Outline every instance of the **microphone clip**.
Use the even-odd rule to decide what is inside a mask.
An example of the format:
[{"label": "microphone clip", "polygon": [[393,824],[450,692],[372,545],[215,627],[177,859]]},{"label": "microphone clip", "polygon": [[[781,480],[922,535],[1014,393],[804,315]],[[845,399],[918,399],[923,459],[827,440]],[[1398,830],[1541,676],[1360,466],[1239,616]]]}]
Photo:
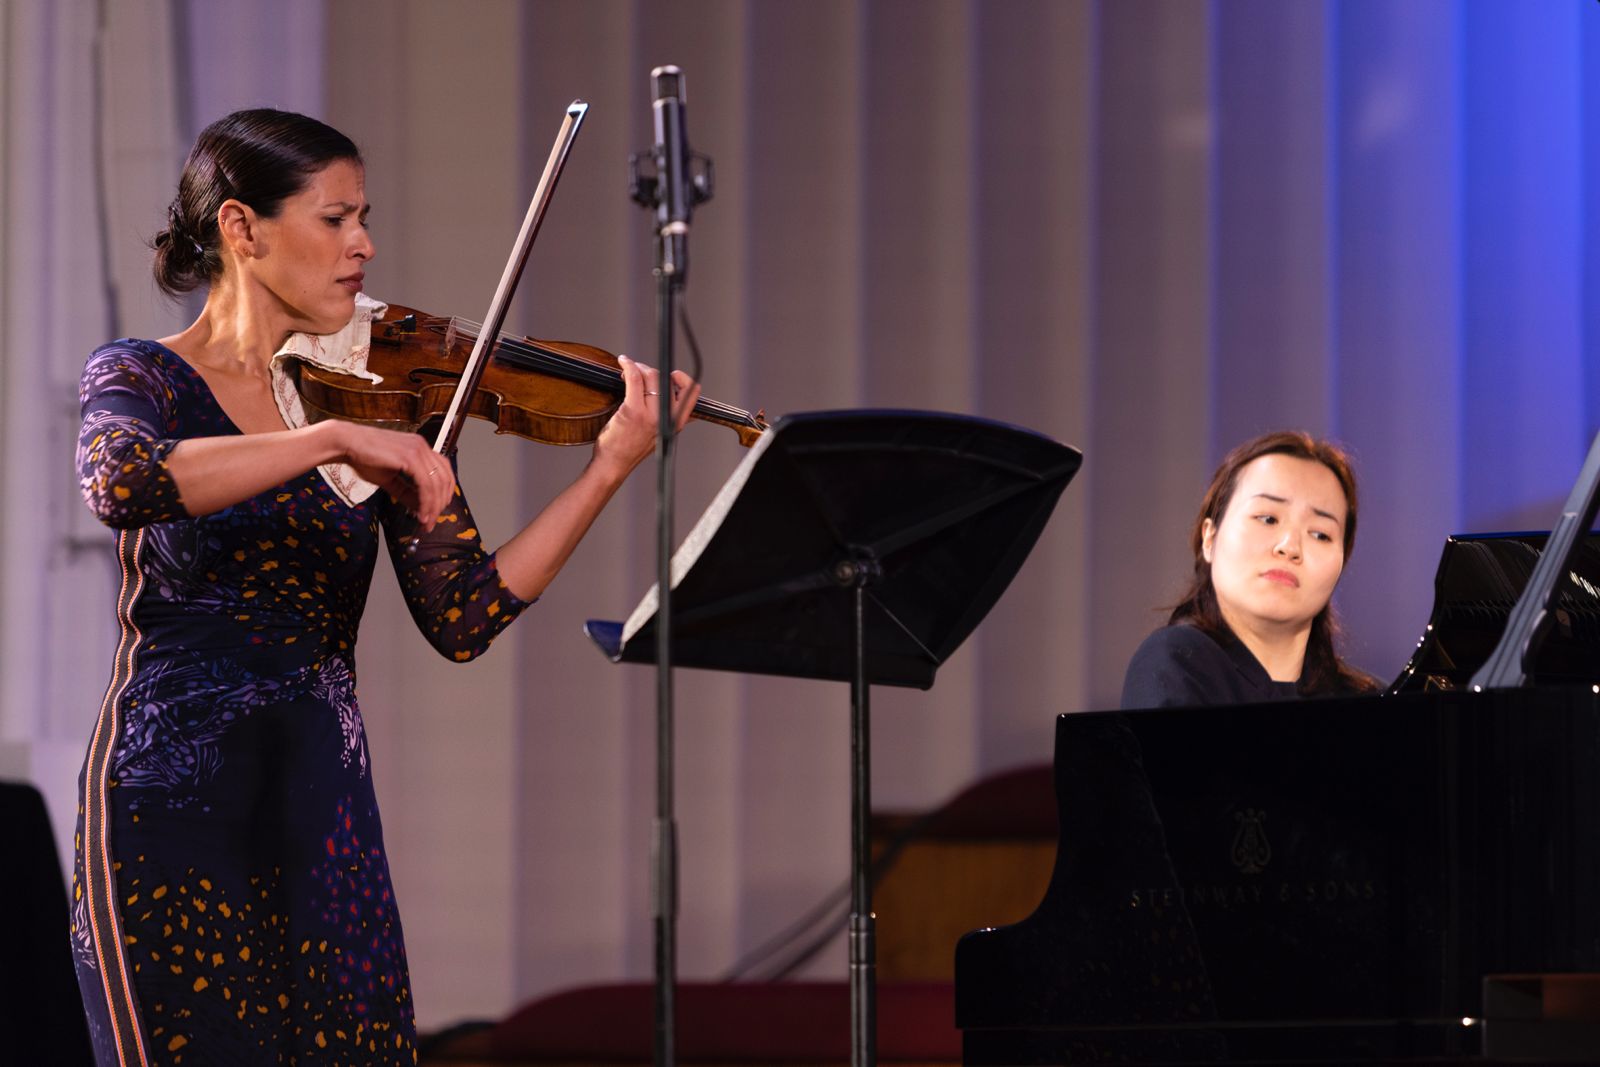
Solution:
[{"label": "microphone clip", "polygon": [[[649,153],[631,153],[628,158],[629,170],[628,192],[631,199],[642,206],[654,210],[661,204],[661,162],[653,151]],[[710,157],[702,153],[689,152],[687,182],[690,209],[710,200],[714,192],[714,164]],[[649,172],[641,171],[641,160],[649,161]]]}]

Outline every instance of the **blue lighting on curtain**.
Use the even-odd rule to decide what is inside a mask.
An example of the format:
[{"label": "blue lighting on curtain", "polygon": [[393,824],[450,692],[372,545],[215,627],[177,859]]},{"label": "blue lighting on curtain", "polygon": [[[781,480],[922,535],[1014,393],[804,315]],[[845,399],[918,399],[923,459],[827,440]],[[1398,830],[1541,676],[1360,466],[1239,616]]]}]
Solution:
[{"label": "blue lighting on curtain", "polygon": [[1465,6],[1459,67],[1463,84],[1460,171],[1463,190],[1462,249],[1463,381],[1462,518],[1469,526],[1549,525],[1571,485],[1589,435],[1592,406],[1587,403],[1582,289],[1584,254],[1583,114],[1581,93],[1582,23],[1600,20],[1600,6],[1589,3],[1508,3],[1503,0],[1477,0]]},{"label": "blue lighting on curtain", "polygon": [[1583,265],[1580,294],[1584,320],[1583,348],[1585,367],[1584,392],[1587,402],[1586,428],[1592,432],[1600,429],[1600,299],[1594,299],[1600,288],[1600,135],[1596,131],[1600,124],[1600,4],[1581,4],[1579,24],[1581,78],[1579,119],[1583,133],[1581,140],[1582,199],[1580,203]]}]

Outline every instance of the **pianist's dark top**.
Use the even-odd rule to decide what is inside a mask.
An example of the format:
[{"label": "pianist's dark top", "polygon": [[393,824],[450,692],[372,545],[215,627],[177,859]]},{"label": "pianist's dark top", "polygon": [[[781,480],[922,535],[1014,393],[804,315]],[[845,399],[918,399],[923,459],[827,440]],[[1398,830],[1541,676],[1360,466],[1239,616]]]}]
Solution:
[{"label": "pianist's dark top", "polygon": [[1276,682],[1243,643],[1231,634],[1213,636],[1188,623],[1177,623],[1158,630],[1145,639],[1130,661],[1125,677],[1121,705],[1125,709],[1250,703],[1297,698],[1296,682]]}]

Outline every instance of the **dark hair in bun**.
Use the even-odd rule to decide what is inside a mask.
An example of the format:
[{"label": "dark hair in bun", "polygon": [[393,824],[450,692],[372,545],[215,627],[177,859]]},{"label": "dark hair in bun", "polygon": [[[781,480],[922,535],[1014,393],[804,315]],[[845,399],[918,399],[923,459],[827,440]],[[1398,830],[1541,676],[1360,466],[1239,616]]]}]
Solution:
[{"label": "dark hair in bun", "polygon": [[303,190],[314,174],[336,160],[362,161],[358,149],[348,137],[322,122],[303,115],[271,109],[239,110],[211,124],[201,133],[187,159],[177,193],[169,207],[167,227],[153,238],[155,280],[164,292],[175,297],[213,281],[223,269],[216,215],[224,200],[237,199],[264,217],[275,217],[285,199]]}]

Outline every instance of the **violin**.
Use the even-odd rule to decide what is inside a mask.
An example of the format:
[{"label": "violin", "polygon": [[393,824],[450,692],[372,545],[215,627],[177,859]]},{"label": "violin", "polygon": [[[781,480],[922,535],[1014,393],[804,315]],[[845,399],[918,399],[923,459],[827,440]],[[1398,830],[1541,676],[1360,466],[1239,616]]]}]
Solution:
[{"label": "violin", "polygon": [[[367,368],[384,379],[380,383],[291,360],[301,397],[311,418],[334,417],[413,432],[446,414],[477,337],[477,325],[391,304],[383,318],[373,321]],[[540,340],[499,334],[465,413],[495,423],[497,433],[510,433],[542,444],[575,445],[593,442],[621,402],[625,388],[616,355],[583,343]],[[743,446],[752,446],[768,428],[763,411],[750,412],[701,397],[691,417],[734,429]]]}]

